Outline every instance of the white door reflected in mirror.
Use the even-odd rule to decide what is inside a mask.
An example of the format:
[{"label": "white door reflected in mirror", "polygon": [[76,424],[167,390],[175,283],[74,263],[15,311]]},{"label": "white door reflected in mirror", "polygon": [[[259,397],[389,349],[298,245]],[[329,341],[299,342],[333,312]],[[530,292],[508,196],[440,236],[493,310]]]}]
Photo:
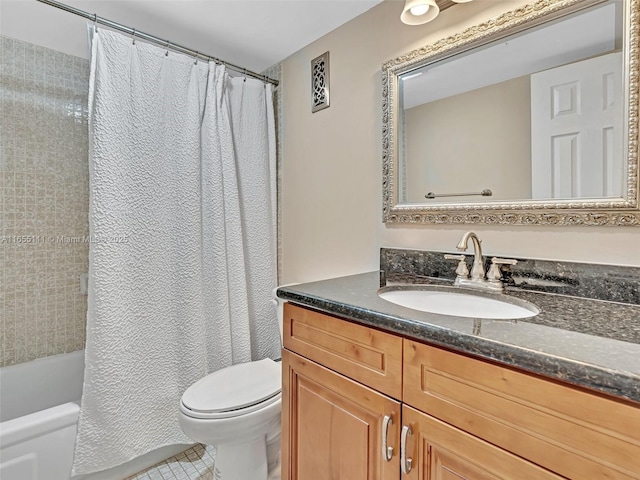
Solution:
[{"label": "white door reflected in mirror", "polygon": [[620,51],[561,66],[531,75],[532,155],[532,199],[595,198],[621,197],[623,185],[622,86],[622,56]]}]

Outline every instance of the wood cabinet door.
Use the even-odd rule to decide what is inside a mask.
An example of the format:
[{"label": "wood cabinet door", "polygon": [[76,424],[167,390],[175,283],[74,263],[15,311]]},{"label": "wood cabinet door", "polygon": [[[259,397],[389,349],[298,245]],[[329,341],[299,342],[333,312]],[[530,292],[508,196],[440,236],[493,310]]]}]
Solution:
[{"label": "wood cabinet door", "polygon": [[[282,480],[397,480],[399,476],[399,437],[400,403],[388,397],[289,351],[284,349],[283,356]],[[389,460],[383,458],[384,441],[391,454]],[[390,417],[391,422],[385,421],[385,416]]]},{"label": "wood cabinet door", "polygon": [[406,435],[406,457],[404,470],[408,470],[407,463],[411,462],[411,469],[402,475],[402,480],[559,480],[563,478],[525,460],[410,407],[403,405],[402,409],[403,429],[410,428],[410,434]]},{"label": "wood cabinet door", "polygon": [[447,423],[569,479],[640,480],[640,410],[637,406],[615,400],[504,366],[494,364],[410,340],[404,340],[403,400],[409,405]]}]

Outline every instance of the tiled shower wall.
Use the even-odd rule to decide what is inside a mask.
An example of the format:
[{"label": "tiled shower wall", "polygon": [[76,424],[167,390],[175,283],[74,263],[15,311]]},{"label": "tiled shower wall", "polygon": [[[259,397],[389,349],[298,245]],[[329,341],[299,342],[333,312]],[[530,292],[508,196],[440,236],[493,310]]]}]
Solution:
[{"label": "tiled shower wall", "polygon": [[0,217],[0,367],[84,348],[87,297],[80,292],[80,275],[88,270],[88,158],[87,105],[89,61],[31,44],[0,36],[0,186],[1,190]]}]

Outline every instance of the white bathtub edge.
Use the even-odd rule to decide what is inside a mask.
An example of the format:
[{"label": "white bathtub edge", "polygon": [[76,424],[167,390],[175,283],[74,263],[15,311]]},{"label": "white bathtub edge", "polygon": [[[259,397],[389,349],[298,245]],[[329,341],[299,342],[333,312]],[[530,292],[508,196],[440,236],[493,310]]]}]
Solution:
[{"label": "white bathtub edge", "polygon": [[[21,417],[0,423],[1,434],[0,437],[0,450],[50,432],[55,431],[67,426],[76,424],[78,419],[79,405],[73,401]],[[42,429],[42,424],[46,424],[46,430]]]}]

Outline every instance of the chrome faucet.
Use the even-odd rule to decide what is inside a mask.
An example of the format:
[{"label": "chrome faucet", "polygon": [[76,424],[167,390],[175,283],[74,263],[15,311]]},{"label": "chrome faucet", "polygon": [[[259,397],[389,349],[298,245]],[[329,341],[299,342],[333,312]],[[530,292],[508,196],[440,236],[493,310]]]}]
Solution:
[{"label": "chrome faucet", "polygon": [[470,238],[473,242],[474,252],[474,259],[471,274],[471,281],[481,281],[485,279],[484,263],[482,254],[481,241],[475,233],[470,231],[464,234],[456,248],[461,251],[466,251],[468,248],[468,242]]},{"label": "chrome faucet", "polygon": [[454,282],[455,286],[485,290],[501,293],[504,291],[504,286],[501,280],[501,275],[500,265],[515,265],[518,260],[493,257],[491,265],[487,273],[485,275],[484,262],[482,254],[481,241],[474,232],[467,232],[463,236],[457,246],[457,250],[466,251],[468,248],[468,240],[472,239],[474,250],[474,259],[470,277],[465,255],[454,255],[446,254],[445,259],[455,260],[459,261],[456,271],[457,276]]}]

